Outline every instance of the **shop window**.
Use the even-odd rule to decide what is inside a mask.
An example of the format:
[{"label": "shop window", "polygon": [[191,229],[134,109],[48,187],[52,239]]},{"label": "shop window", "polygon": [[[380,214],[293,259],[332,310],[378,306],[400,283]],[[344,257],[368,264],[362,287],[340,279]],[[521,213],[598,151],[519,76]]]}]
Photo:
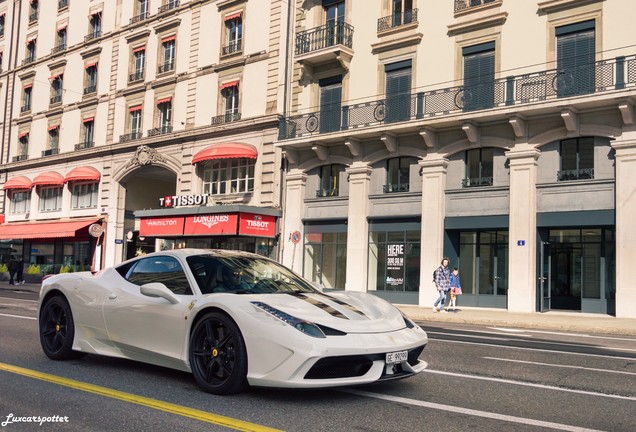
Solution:
[{"label": "shop window", "polygon": [[98,189],[99,183],[74,183],[72,187],[71,208],[75,209],[97,208]]},{"label": "shop window", "polygon": [[84,95],[96,93],[97,89],[98,70],[97,63],[92,63],[85,66],[85,80]]},{"label": "shop window", "polygon": [[331,165],[327,165],[320,168],[320,188],[316,192],[316,197],[324,197],[339,196],[339,180],[340,175],[344,170],[344,166],[339,164],[333,164]]},{"label": "shop window", "polygon": [[409,188],[410,166],[413,158],[398,157],[387,160],[387,181],[383,188],[383,193],[404,192],[408,192]]},{"label": "shop window", "polygon": [[175,69],[175,49],[176,37],[173,35],[162,39],[160,59],[160,64],[158,68],[158,73],[164,73],[172,71]]},{"label": "shop window", "polygon": [[255,160],[248,158],[237,158],[233,159],[218,159],[205,163],[203,170],[203,193],[208,194],[217,195],[252,192],[254,189],[254,180]]},{"label": "shop window", "polygon": [[222,50],[222,55],[229,55],[242,52],[242,42],[243,24],[241,11],[236,13],[233,13],[225,17],[225,44]]},{"label": "shop window", "polygon": [[466,151],[466,176],[462,181],[462,187],[481,186],[492,186],[493,182],[493,148],[484,148],[482,149],[474,149]]},{"label": "shop window", "polygon": [[31,199],[31,190],[13,190],[10,194],[10,214],[22,214],[26,213],[30,211]]},{"label": "shop window", "polygon": [[139,81],[144,79],[145,63],[145,46],[137,47],[138,48],[133,49],[131,62],[132,66],[132,70],[129,78],[129,82]]},{"label": "shop window", "polygon": [[58,186],[54,187],[41,187],[39,196],[40,202],[40,211],[43,212],[59,211],[62,207],[62,196],[63,188]]},{"label": "shop window", "polygon": [[346,280],[347,242],[346,224],[342,226],[342,232],[318,232],[305,234],[304,259],[304,277],[328,289],[344,289]]},{"label": "shop window", "polygon": [[594,138],[590,137],[584,137],[565,140],[561,141],[560,146],[561,169],[557,174],[558,181],[579,180],[594,179]]},{"label": "shop window", "polygon": [[464,294],[495,295],[507,295],[508,285],[508,242],[509,238],[507,230],[485,230],[483,231],[467,231],[459,233],[459,273]]},{"label": "shop window", "polygon": [[421,248],[420,243],[420,229],[389,231],[382,227],[371,227],[369,238],[369,290],[407,292],[415,292],[419,290]]}]

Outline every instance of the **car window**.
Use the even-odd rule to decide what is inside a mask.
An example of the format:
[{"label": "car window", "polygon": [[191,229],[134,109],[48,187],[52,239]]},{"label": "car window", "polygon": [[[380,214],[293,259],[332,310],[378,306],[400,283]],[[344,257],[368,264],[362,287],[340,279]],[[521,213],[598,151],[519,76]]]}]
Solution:
[{"label": "car window", "polygon": [[184,295],[192,295],[192,291],[186,276],[181,265],[176,259],[166,256],[155,256],[139,260],[130,270],[125,278],[130,282],[137,285],[141,285],[152,282],[161,282],[175,294]]}]

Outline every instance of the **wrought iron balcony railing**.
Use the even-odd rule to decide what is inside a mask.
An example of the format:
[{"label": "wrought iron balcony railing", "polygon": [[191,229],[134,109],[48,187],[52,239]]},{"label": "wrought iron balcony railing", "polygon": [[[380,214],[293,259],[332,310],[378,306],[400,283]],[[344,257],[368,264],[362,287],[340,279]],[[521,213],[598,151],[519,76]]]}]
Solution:
[{"label": "wrought iron balcony railing", "polygon": [[164,126],[158,127],[148,130],[148,136],[150,137],[165,134],[171,133],[173,131],[173,127],[170,125],[166,125]]},{"label": "wrought iron balcony railing", "polygon": [[454,7],[454,12],[456,13],[474,7],[481,6],[481,5],[494,2],[499,0],[455,0]]},{"label": "wrought iron balcony railing", "polygon": [[231,113],[228,113],[221,115],[213,117],[212,116],[211,125],[214,125],[226,123],[237,121],[241,119],[241,113],[239,112],[235,112]]},{"label": "wrought iron balcony railing", "polygon": [[168,61],[163,64],[158,66],[158,73],[164,73],[169,72],[174,70],[174,61]]},{"label": "wrought iron balcony railing", "polygon": [[84,96],[85,95],[93,93],[96,93],[96,85],[90,85],[86,87],[85,87],[83,91]]},{"label": "wrought iron balcony railing", "polygon": [[51,53],[52,54],[63,51],[67,49],[67,47],[65,43],[62,43],[57,46],[52,48]]},{"label": "wrought iron balcony railing", "polygon": [[28,57],[22,60],[22,66],[24,66],[35,62],[36,60],[36,58],[34,57]]},{"label": "wrought iron balcony railing", "polygon": [[55,155],[59,154],[59,148],[52,148],[50,149],[49,149],[42,151],[41,156],[43,157],[48,156]]},{"label": "wrought iron balcony railing", "polygon": [[464,85],[444,88],[411,94],[398,94],[382,99],[297,115],[281,118],[279,125],[279,140],[310,136],[324,133],[369,127],[384,124],[443,116],[464,112],[478,111],[589,94],[594,94],[636,87],[636,54],[632,56],[600,61],[576,68],[548,70],[516,76],[512,76],[472,85]]},{"label": "wrought iron balcony railing", "polygon": [[86,43],[94,39],[100,38],[102,35],[102,31],[100,30],[95,30],[97,31],[93,31],[84,37]]},{"label": "wrought iron balcony railing", "polygon": [[22,154],[22,155],[13,156],[12,161],[15,162],[26,160],[28,159],[28,155],[26,154]]},{"label": "wrought iron balcony railing", "polygon": [[27,105],[25,105],[21,107],[20,112],[23,113],[27,112],[31,110],[31,105],[29,104]]},{"label": "wrought iron balcony railing", "polygon": [[557,172],[557,181],[583,180],[590,179],[594,178],[594,168],[589,168],[585,169],[562,170]]},{"label": "wrought iron balcony railing", "polygon": [[378,19],[377,26],[377,32],[381,32],[404,25],[412,23],[417,23],[418,21],[417,14],[418,16],[418,9],[416,8],[414,9],[384,17]]},{"label": "wrought iron balcony railing", "polygon": [[68,7],[69,3],[69,0],[59,0],[58,3],[58,10]]},{"label": "wrought iron balcony railing", "polygon": [[130,19],[130,24],[131,24],[142,21],[148,18],[149,16],[149,12],[145,12],[144,13],[140,13],[140,14],[135,16]]},{"label": "wrought iron balcony railing", "polygon": [[237,40],[232,42],[226,46],[222,48],[222,56],[238,53],[242,51],[242,41],[243,40],[239,39]]},{"label": "wrought iron balcony railing", "polygon": [[124,142],[139,139],[142,137],[142,132],[131,132],[131,133],[120,135],[120,142]]},{"label": "wrought iron balcony railing", "polygon": [[409,183],[402,183],[398,184],[387,184],[383,185],[383,192],[386,193],[407,192],[409,191]]},{"label": "wrought iron balcony railing", "polygon": [[342,45],[348,48],[352,48],[352,43],[354,27],[344,22],[333,22],[322,26],[304,31],[298,32],[296,36],[295,54],[300,55],[336,45]]},{"label": "wrought iron balcony railing", "polygon": [[138,71],[136,71],[129,75],[129,83],[130,83],[143,80],[144,78],[144,71],[142,70]]},{"label": "wrought iron balcony railing", "polygon": [[50,104],[54,104],[61,103],[62,99],[62,94],[56,94],[50,98]]},{"label": "wrought iron balcony railing", "polygon": [[74,149],[75,151],[94,147],[94,141],[85,141],[87,142],[82,142],[78,144],[75,144]]},{"label": "wrought iron balcony railing", "polygon": [[336,187],[332,189],[320,189],[316,190],[316,197],[320,198],[321,197],[334,197],[339,196],[339,191]]},{"label": "wrought iron balcony railing", "polygon": [[487,186],[492,186],[493,182],[493,177],[475,177],[473,178],[466,178],[462,179],[462,187],[466,187]]},{"label": "wrought iron balcony railing", "polygon": [[179,7],[180,3],[179,0],[169,0],[166,4],[159,7],[158,12],[159,13],[167,12],[168,11],[173,9]]}]

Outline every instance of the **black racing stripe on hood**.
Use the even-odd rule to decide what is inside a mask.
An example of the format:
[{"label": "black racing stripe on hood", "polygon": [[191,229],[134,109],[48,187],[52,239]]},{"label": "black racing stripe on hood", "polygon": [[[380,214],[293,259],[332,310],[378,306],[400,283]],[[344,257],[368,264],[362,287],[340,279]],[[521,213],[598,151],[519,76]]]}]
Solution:
[{"label": "black racing stripe on hood", "polygon": [[339,305],[343,306],[351,311],[364,317],[367,317],[364,313],[355,307],[347,303],[346,303],[339,299],[328,295],[324,293],[316,293],[316,295],[319,295],[325,297]]},{"label": "black racing stripe on hood", "polygon": [[305,301],[323,310],[331,315],[335,317],[344,319],[348,319],[347,317],[337,310],[330,306],[316,299],[309,297],[303,293],[296,293],[294,296]]}]

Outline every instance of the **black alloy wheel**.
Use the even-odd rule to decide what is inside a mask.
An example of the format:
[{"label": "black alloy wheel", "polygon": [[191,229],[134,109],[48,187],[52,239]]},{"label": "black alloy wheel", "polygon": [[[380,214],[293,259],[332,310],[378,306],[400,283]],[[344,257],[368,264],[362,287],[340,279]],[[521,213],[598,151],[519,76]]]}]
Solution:
[{"label": "black alloy wheel", "polygon": [[56,360],[65,360],[79,358],[85,354],[73,351],[72,347],[75,333],[74,322],[70,306],[65,298],[61,295],[57,295],[48,299],[42,308],[40,313],[39,324],[40,341],[44,353],[50,358]]},{"label": "black alloy wheel", "polygon": [[196,382],[204,391],[215,394],[229,394],[241,392],[247,387],[247,354],[244,340],[239,329],[231,318],[221,312],[210,312],[201,318],[196,324],[191,334],[189,356],[192,372]]}]

